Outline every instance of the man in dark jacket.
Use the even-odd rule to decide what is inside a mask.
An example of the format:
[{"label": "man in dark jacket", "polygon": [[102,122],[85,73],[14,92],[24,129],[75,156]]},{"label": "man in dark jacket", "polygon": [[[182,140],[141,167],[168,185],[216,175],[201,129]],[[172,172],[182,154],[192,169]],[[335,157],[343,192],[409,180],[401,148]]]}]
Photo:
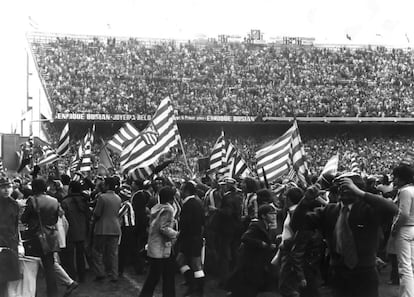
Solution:
[{"label": "man in dark jacket", "polygon": [[[85,277],[85,243],[88,232],[88,225],[90,213],[89,212],[88,204],[85,198],[82,194],[82,187],[80,183],[75,181],[70,182],[68,191],[69,195],[65,197],[61,204],[69,224],[67,239],[67,247],[60,252],[63,266],[72,278],[76,278],[81,282],[83,282]],[[75,268],[74,255],[76,255],[76,274],[75,272]]]},{"label": "man in dark jacket", "polygon": [[253,221],[249,226],[247,231],[242,235],[240,251],[237,265],[235,270],[230,278],[228,286],[231,292],[231,296],[236,297],[255,297],[260,291],[266,287],[266,280],[271,274],[269,266],[272,257],[277,246],[272,242],[270,234],[270,226],[275,219],[276,215],[276,209],[270,205],[261,205],[258,210],[258,220]]},{"label": "man in dark jacket", "polygon": [[180,217],[179,226],[179,231],[180,231],[178,239],[179,249],[178,263],[180,268],[180,272],[184,275],[189,288],[185,296],[203,296],[204,284],[204,272],[202,267],[201,252],[203,246],[204,216],[203,206],[201,201],[195,194],[197,189],[192,181],[184,183],[181,189],[183,204]]},{"label": "man in dark jacket", "polygon": [[363,191],[365,187],[362,178],[358,175],[351,173],[336,178],[339,185],[338,203],[330,204],[311,213],[307,212],[309,205],[318,195],[320,187],[316,185],[309,188],[294,212],[291,223],[292,228],[298,230],[318,228],[326,239],[331,255],[333,297],[347,297],[351,296],[362,297],[378,297],[378,277],[376,269],[376,257],[379,241],[379,229],[385,216],[397,214],[398,209],[394,203],[380,196]]},{"label": "man in dark jacket", "polygon": [[[20,275],[18,261],[18,255],[19,235],[18,227],[19,207],[16,201],[9,196],[11,191],[11,183],[6,177],[0,177],[0,297],[6,296],[7,282],[19,279]],[[24,253],[21,246],[20,252]]]},{"label": "man in dark jacket", "polygon": [[135,215],[135,230],[133,235],[134,239],[130,239],[134,246],[130,248],[135,251],[136,255],[132,258],[134,269],[137,274],[142,274],[144,271],[145,260],[140,252],[140,251],[144,249],[148,236],[147,229],[149,226],[148,206],[153,196],[150,191],[151,185],[150,181],[145,181],[141,182],[137,181],[132,181],[131,188],[132,193],[132,197],[131,201],[133,210]]},{"label": "man in dark jacket", "polygon": [[217,221],[216,239],[218,259],[218,269],[220,274],[219,279],[219,287],[224,287],[229,273],[230,267],[234,267],[237,247],[239,246],[242,229],[241,212],[242,200],[241,193],[236,190],[236,181],[231,178],[226,178],[220,183],[224,183],[224,194],[222,199],[221,206],[217,211],[216,219]]},{"label": "man in dark jacket", "polygon": [[[58,296],[58,290],[56,281],[56,277],[54,269],[54,258],[53,251],[48,253],[43,253],[37,234],[40,229],[39,216],[43,226],[48,229],[56,232],[56,224],[58,220],[59,203],[58,203],[57,199],[45,194],[47,189],[45,180],[39,178],[32,180],[32,186],[33,196],[28,199],[26,208],[21,217],[22,223],[26,224],[28,228],[27,233],[27,240],[25,247],[26,251],[26,255],[40,257],[44,268],[47,288],[47,297],[54,297]],[[48,240],[50,246],[58,247],[57,237]]]}]

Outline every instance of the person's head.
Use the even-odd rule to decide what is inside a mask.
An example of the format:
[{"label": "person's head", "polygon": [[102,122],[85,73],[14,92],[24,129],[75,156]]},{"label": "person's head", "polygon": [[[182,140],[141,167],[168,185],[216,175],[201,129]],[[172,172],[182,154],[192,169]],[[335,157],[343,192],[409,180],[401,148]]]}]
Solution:
[{"label": "person's head", "polygon": [[118,183],[118,182],[115,178],[111,177],[106,177],[104,181],[105,190],[115,191],[117,187]]},{"label": "person's head", "polygon": [[414,171],[410,166],[403,164],[401,164],[393,169],[393,177],[394,185],[398,188],[399,188],[407,184],[413,183],[414,181]]},{"label": "person's head", "polygon": [[249,193],[254,193],[257,191],[258,185],[257,181],[253,178],[249,177],[245,177],[247,178],[244,178],[241,184],[241,187],[244,192]]},{"label": "person's head", "polygon": [[7,177],[0,177],[0,198],[5,198],[10,196],[12,185],[10,181]]},{"label": "person's head", "polygon": [[268,224],[272,224],[275,220],[276,219],[277,211],[275,207],[269,204],[264,204],[258,208],[258,218]]},{"label": "person's head", "polygon": [[76,181],[71,181],[69,184],[69,188],[68,190],[70,194],[81,194],[82,190],[82,186],[80,182]]},{"label": "person's head", "polygon": [[155,192],[157,192],[162,188],[165,183],[164,184],[164,179],[161,177],[159,176],[155,178],[152,183],[152,186]]},{"label": "person's head", "polygon": [[273,202],[273,193],[268,189],[261,189],[257,191],[257,202],[258,206],[264,205],[265,204],[269,204]]},{"label": "person's head", "polygon": [[169,186],[165,186],[160,189],[159,194],[160,203],[163,204],[172,203],[174,199],[175,191]]},{"label": "person's head", "polygon": [[[338,201],[343,203],[344,204],[350,204],[356,202],[357,198],[357,196],[346,187],[342,186],[338,186]],[[359,189],[364,190],[366,189],[366,185],[362,177],[359,175],[355,173],[345,173],[336,178],[335,181],[340,183],[341,178],[349,178]]]},{"label": "person's head", "polygon": [[18,178],[14,178],[13,180],[13,184],[12,185],[14,189],[20,189],[22,185],[22,181],[21,179],[17,177]]},{"label": "person's head", "polygon": [[303,190],[297,187],[292,187],[294,188],[290,188],[286,193],[286,196],[287,200],[292,204],[290,205],[295,205],[299,203],[303,196]]},{"label": "person's head", "polygon": [[32,181],[32,189],[33,195],[39,195],[45,193],[47,189],[47,185],[45,180],[42,178],[37,178]]},{"label": "person's head", "polygon": [[187,198],[185,197],[191,196],[196,194],[196,187],[194,183],[190,181],[187,181],[186,183],[185,181],[181,187],[181,194],[182,198]]}]

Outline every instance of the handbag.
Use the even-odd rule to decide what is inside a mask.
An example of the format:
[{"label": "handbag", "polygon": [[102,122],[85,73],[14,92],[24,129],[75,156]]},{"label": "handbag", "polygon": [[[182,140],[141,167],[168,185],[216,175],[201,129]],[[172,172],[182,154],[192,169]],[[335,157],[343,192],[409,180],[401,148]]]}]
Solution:
[{"label": "handbag", "polygon": [[40,214],[40,210],[37,203],[36,198],[34,198],[34,201],[36,201],[36,211],[38,215],[39,223],[40,226],[39,230],[36,234],[36,235],[39,240],[41,249],[44,255],[45,255],[49,253],[60,251],[59,246],[58,234],[57,230],[56,225],[50,226],[45,226],[42,222],[42,220]]}]

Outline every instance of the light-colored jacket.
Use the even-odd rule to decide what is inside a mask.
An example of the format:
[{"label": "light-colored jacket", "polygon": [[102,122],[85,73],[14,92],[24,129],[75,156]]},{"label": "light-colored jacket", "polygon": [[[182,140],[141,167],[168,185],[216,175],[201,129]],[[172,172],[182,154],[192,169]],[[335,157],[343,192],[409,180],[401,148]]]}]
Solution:
[{"label": "light-colored jacket", "polygon": [[147,255],[152,258],[166,258],[170,257],[173,244],[178,234],[178,232],[173,229],[174,223],[174,210],[172,206],[168,204],[158,204],[151,208],[151,218],[149,230],[148,242]]}]

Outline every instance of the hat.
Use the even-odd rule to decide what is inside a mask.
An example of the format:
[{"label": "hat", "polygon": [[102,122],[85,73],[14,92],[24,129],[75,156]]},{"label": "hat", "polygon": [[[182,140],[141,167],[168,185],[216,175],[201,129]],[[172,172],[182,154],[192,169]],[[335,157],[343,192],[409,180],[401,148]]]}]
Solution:
[{"label": "hat", "polygon": [[6,177],[2,177],[4,176],[0,177],[0,187],[7,186],[11,186],[11,184],[10,180]]},{"label": "hat", "polygon": [[339,180],[343,178],[348,178],[352,180],[352,181],[359,189],[364,190],[365,188],[365,183],[361,176],[357,173],[353,172],[348,172],[344,173],[335,178],[334,182]]},{"label": "hat", "polygon": [[271,205],[269,204],[263,204],[265,205],[261,205],[258,210],[258,215],[259,219],[262,215],[266,215],[270,213],[277,213],[277,209]]},{"label": "hat", "polygon": [[131,197],[131,187],[127,184],[123,184],[120,189],[120,190],[119,194],[121,198],[126,199],[130,199]]},{"label": "hat", "polygon": [[219,181],[219,184],[221,185],[228,184],[226,185],[236,186],[237,181],[234,179],[230,177],[225,177]]}]

